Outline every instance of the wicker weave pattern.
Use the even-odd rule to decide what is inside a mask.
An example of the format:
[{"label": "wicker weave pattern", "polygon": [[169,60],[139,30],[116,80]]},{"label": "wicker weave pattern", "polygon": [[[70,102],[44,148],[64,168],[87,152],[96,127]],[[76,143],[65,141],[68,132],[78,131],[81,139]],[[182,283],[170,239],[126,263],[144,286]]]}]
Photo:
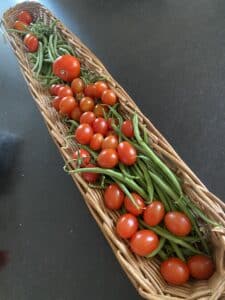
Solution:
[{"label": "wicker weave pattern", "polygon": [[[101,192],[97,190],[90,189],[79,175],[71,175],[74,181],[78,187],[90,211],[98,224],[124,270],[135,287],[143,298],[152,300],[161,299],[169,300],[176,299],[225,299],[225,230],[220,228],[211,232],[211,237],[214,247],[214,255],[217,267],[217,271],[209,281],[193,282],[187,284],[181,287],[173,287],[166,284],[159,273],[159,264],[157,259],[149,260],[133,255],[130,251],[125,242],[119,239],[115,234],[114,227],[118,216],[117,213],[107,210],[104,205]],[[73,34],[59,21],[57,25],[69,42],[76,50],[84,65],[102,75],[107,77],[110,87],[115,91],[119,98],[122,105],[124,114],[131,114],[134,110],[138,113],[141,123],[146,125],[149,131],[150,143],[155,150],[167,163],[183,181],[183,188],[186,194],[209,216],[213,218],[225,226],[225,204],[208,190],[177,154],[172,147],[147,118],[143,115],[134,102],[118,83],[114,80],[96,56]],[[76,146],[71,142],[66,142],[65,137],[68,129],[61,123],[58,115],[50,105],[49,92],[42,88],[38,82],[34,78],[26,56],[26,52],[20,38],[14,33],[6,34],[8,39],[18,60],[23,75],[28,85],[30,91],[43,117],[50,134],[66,162],[71,158],[71,150]],[[50,11],[38,3],[30,1],[21,3],[5,12],[3,19],[3,24],[6,29],[11,28],[19,11],[25,9],[31,12],[35,18],[40,18],[47,23],[55,18]],[[65,143],[69,143],[69,147],[65,147]]]}]

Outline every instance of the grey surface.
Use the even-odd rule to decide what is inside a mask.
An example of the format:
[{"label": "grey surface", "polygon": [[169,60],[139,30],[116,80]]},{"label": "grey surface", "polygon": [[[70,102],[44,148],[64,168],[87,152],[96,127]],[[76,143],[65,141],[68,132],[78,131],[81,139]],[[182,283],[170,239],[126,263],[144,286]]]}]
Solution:
[{"label": "grey surface", "polygon": [[[145,113],[168,139],[183,158],[211,190],[224,199],[225,195],[224,177],[225,173],[225,141],[224,137],[225,127],[224,117],[225,107],[225,2],[213,0],[174,0],[170,1],[130,0],[123,1],[59,0],[41,2],[46,5],[97,54],[113,75],[131,95]],[[70,178],[62,170],[63,162],[48,134],[41,117],[28,91],[17,64],[16,60],[9,47],[0,36],[0,93],[1,97],[0,128],[16,133],[22,140],[17,162],[13,169],[13,178],[5,184],[0,193],[0,248],[10,250],[11,262],[0,274],[0,300],[75,300],[79,299],[110,300],[136,300],[140,298],[124,274],[94,221],[90,215],[78,191]],[[0,1],[0,12],[2,12],[17,1]]]}]

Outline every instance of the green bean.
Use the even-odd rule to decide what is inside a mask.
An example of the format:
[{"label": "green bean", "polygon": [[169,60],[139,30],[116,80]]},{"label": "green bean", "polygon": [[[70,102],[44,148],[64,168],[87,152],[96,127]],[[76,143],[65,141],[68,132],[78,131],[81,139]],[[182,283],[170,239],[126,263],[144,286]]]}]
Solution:
[{"label": "green bean", "polygon": [[198,254],[202,254],[202,252],[190,245],[186,242],[184,240],[180,239],[177,237],[173,235],[168,231],[167,230],[162,228],[158,226],[154,226],[154,227],[148,225],[143,221],[140,218],[139,221],[144,227],[149,229],[153,231],[157,234],[167,239],[168,240],[173,242],[181,246],[190,250],[194,253]]},{"label": "green bean", "polygon": [[53,34],[51,34],[49,38],[49,45],[50,51],[54,60],[55,60],[55,59],[57,56],[55,52],[54,46],[53,43]]},{"label": "green bean", "polygon": [[81,148],[87,150],[91,155],[94,159],[95,161],[97,159],[98,153],[90,149],[88,146],[84,145],[80,145]]},{"label": "green bean", "polygon": [[144,190],[138,185],[136,184],[134,180],[124,177],[123,174],[118,172],[114,170],[101,168],[97,167],[91,168],[87,168],[87,167],[79,169],[71,170],[67,170],[67,168],[65,166],[64,169],[67,173],[80,173],[87,172],[94,173],[98,173],[110,176],[111,177],[115,180],[117,180],[124,184],[128,187],[135,191],[139,194],[145,199],[149,198],[148,197]]},{"label": "green bean", "polygon": [[149,143],[149,139],[146,128],[145,126],[143,129],[143,138],[144,142],[148,145]]},{"label": "green bean", "polygon": [[155,256],[160,252],[164,245],[166,240],[165,238],[161,237],[158,247],[154,250],[148,255],[147,254],[146,258],[151,258]]},{"label": "green bean", "polygon": [[178,245],[171,241],[170,242],[171,246],[176,254],[178,258],[179,258],[183,261],[185,261],[185,259],[182,252],[179,247]]},{"label": "green bean", "polygon": [[138,162],[137,162],[140,168],[143,172],[144,177],[146,182],[146,187],[149,198],[149,201],[146,201],[147,204],[151,203],[153,199],[154,191],[154,189],[151,178],[143,162],[139,159],[138,158]]},{"label": "green bean", "polygon": [[71,54],[68,50],[61,47],[58,49],[65,54],[69,54],[70,55]]},{"label": "green bean", "polygon": [[37,56],[35,64],[32,69],[33,72],[35,72],[38,67],[40,58],[40,41],[39,43],[39,47],[37,52]]},{"label": "green bean", "polygon": [[57,38],[58,40],[57,34],[54,34],[53,39],[53,43],[54,51],[56,55],[56,57],[60,56],[57,49]]},{"label": "green bean", "polygon": [[165,208],[165,209],[167,213],[170,209],[170,206],[168,202],[167,201],[167,200],[164,195],[158,187],[156,183],[154,186],[160,199],[158,200],[161,200]]},{"label": "green bean", "polygon": [[120,163],[119,162],[119,167],[121,171],[124,175],[125,176],[132,179],[138,179],[139,177],[140,176],[135,176],[130,174],[127,170],[124,164]]},{"label": "green bean", "polygon": [[38,76],[41,70],[43,63],[43,46],[42,42],[39,42],[40,53],[39,60],[38,69],[37,67],[36,75]]},{"label": "green bean", "polygon": [[50,45],[47,49],[48,51],[48,55],[51,62],[54,62],[54,57],[53,57],[50,49]]},{"label": "green bean", "polygon": [[137,114],[134,114],[133,120],[134,134],[139,144],[146,152],[155,164],[158,165],[163,172],[168,178],[170,180],[171,184],[175,188],[179,195],[183,195],[182,190],[180,185],[172,171],[168,168],[154,152],[143,140],[140,135],[139,129],[138,126],[138,118]]},{"label": "green bean", "polygon": [[133,196],[130,192],[126,187],[126,186],[119,181],[115,180],[115,181],[117,184],[125,194],[131,201],[134,206],[138,209],[140,209],[139,205],[138,205]]},{"label": "green bean", "polygon": [[168,255],[161,249],[158,253],[159,257],[163,260],[164,260],[168,259]]}]

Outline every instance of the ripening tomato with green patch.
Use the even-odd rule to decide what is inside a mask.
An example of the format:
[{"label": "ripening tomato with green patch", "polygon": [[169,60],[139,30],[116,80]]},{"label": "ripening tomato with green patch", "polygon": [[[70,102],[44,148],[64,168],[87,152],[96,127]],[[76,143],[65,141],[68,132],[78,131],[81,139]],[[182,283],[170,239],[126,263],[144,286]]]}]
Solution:
[{"label": "ripening tomato with green patch", "polygon": [[80,74],[80,64],[79,60],[75,57],[71,55],[67,54],[60,56],[53,62],[53,74],[65,81],[70,82],[75,78],[77,78]]},{"label": "ripening tomato with green patch", "polygon": [[92,137],[89,145],[92,150],[97,151],[101,149],[102,145],[102,143],[104,139],[103,135],[100,133],[95,133]]},{"label": "ripening tomato with green patch", "polygon": [[114,135],[110,135],[106,137],[105,137],[103,142],[102,143],[102,149],[109,149],[109,148],[113,149],[117,149],[118,143],[118,138]]},{"label": "ripening tomato with green patch", "polygon": [[99,154],[97,158],[98,165],[103,168],[114,168],[118,163],[118,155],[116,151],[117,150],[111,149],[103,149]]},{"label": "ripening tomato with green patch", "polygon": [[93,111],[95,103],[94,102],[93,98],[89,97],[83,97],[80,101],[80,108],[82,112]]},{"label": "ripening tomato with green patch", "polygon": [[189,279],[190,273],[186,263],[181,260],[181,259],[174,257],[170,257],[161,263],[160,270],[161,274],[165,280],[166,281],[170,284],[177,285],[182,285],[186,283]]},{"label": "ripening tomato with green patch", "polygon": [[64,114],[65,115],[69,115],[78,104],[75,99],[76,98],[69,96],[67,96],[62,98],[59,104],[59,109],[60,113]]},{"label": "ripening tomato with green patch", "polygon": [[214,264],[211,258],[205,255],[194,255],[188,259],[187,263],[190,273],[191,276],[196,279],[201,280],[206,280],[210,278],[213,275],[215,268]]},{"label": "ripening tomato with green patch", "polygon": [[116,231],[119,237],[126,239],[128,239],[130,238],[137,232],[138,228],[138,221],[136,217],[131,214],[127,213],[122,215],[121,215],[118,220],[116,226]]},{"label": "ripening tomato with green patch", "polygon": [[25,10],[21,10],[23,11],[20,11],[17,17],[18,20],[28,25],[32,22],[33,18],[30,12],[29,12]]},{"label": "ripening tomato with green patch", "polygon": [[108,89],[108,84],[107,86],[106,82],[102,81],[96,81],[98,82],[94,82],[96,83],[94,84],[96,88],[95,93],[95,97],[97,98],[101,98],[102,95],[104,91]]},{"label": "ripening tomato with green patch", "polygon": [[133,125],[131,120],[126,120],[122,123],[121,129],[122,133],[127,137],[130,138],[134,137],[134,132]]},{"label": "ripening tomato with green patch", "polygon": [[70,118],[76,121],[79,121],[82,113],[79,107],[80,106],[76,106],[71,112],[70,114]]},{"label": "ripening tomato with green patch", "polygon": [[[92,172],[84,172],[82,173],[81,174],[82,178],[87,182],[90,183],[94,183],[100,178],[100,174]],[[96,166],[96,165],[89,163],[89,164],[85,166],[88,168],[95,168]]]},{"label": "ripening tomato with green patch", "polygon": [[93,131],[92,127],[88,124],[80,124],[75,131],[75,139],[76,139],[78,143],[83,144],[89,144],[93,135]]},{"label": "ripening tomato with green patch", "polygon": [[111,91],[113,90],[108,89],[108,90],[103,91],[101,98],[102,102],[103,103],[111,106],[114,105],[117,101],[117,97],[115,93],[116,92]]},{"label": "ripening tomato with green patch", "polygon": [[185,236],[189,234],[191,232],[192,228],[191,222],[189,218],[183,213],[178,211],[170,211],[165,215],[164,220],[165,225],[168,230],[175,235],[180,236]]},{"label": "ripening tomato with green patch", "polygon": [[25,31],[27,27],[27,24],[23,22],[16,20],[18,21],[15,21],[13,28],[20,31]]},{"label": "ripening tomato with green patch", "polygon": [[58,90],[57,91],[57,95],[61,97],[72,96],[73,96],[73,93],[71,89],[68,85],[64,85],[66,86],[60,86]]},{"label": "ripening tomato with green patch", "polygon": [[131,195],[132,195],[135,202],[135,205],[132,201],[128,196],[125,196],[124,203],[124,205],[127,211],[136,216],[141,215],[143,212],[145,208],[145,206],[144,199],[138,194],[134,192],[132,192]]},{"label": "ripening tomato with green patch", "polygon": [[85,85],[84,86],[84,81],[80,78],[75,78],[71,83],[71,88],[74,94],[82,93],[84,89]]},{"label": "ripening tomato with green patch", "polygon": [[80,164],[81,167],[85,167],[86,166],[90,163],[91,157],[90,153],[86,150],[84,149],[80,149],[76,151],[73,154],[73,159],[78,160],[80,160],[81,163]]},{"label": "ripening tomato with green patch", "polygon": [[163,203],[159,201],[154,201],[148,205],[145,210],[143,216],[143,218],[146,224],[147,224],[150,226],[155,226],[159,224],[163,219],[165,214],[165,209]]},{"label": "ripening tomato with green patch", "polygon": [[60,110],[60,107],[59,106],[61,101],[61,97],[58,96],[54,97],[54,98],[51,103],[54,108],[58,111]]},{"label": "ripening tomato with green patch", "polygon": [[104,137],[107,133],[108,129],[108,125],[107,121],[103,118],[101,117],[99,117],[95,119],[93,123],[93,129],[95,133],[101,133]]},{"label": "ripening tomato with green patch", "polygon": [[117,184],[111,184],[105,189],[104,194],[104,202],[107,208],[111,210],[116,210],[120,209],[123,203],[124,199],[124,193]]},{"label": "ripening tomato with green patch", "polygon": [[105,115],[108,111],[108,107],[106,105],[102,104],[96,104],[93,111],[94,111],[96,117],[104,117]]},{"label": "ripening tomato with green patch", "polygon": [[29,33],[25,35],[24,39],[24,43],[27,48],[29,52],[35,52],[37,51],[39,46],[39,42],[36,36],[30,33]]},{"label": "ripening tomato with green patch", "polygon": [[159,243],[159,239],[158,237],[153,231],[145,229],[144,229],[137,231],[132,237],[130,241],[130,246],[132,251],[136,254],[140,256],[146,256],[150,254],[158,247]]},{"label": "ripening tomato with green patch", "polygon": [[90,124],[88,125],[92,125],[95,119],[95,116],[93,112],[89,111],[88,111],[86,112],[85,112],[81,115],[80,120],[80,124],[85,123]]},{"label": "ripening tomato with green patch", "polygon": [[134,164],[136,162],[137,156],[136,150],[129,142],[125,141],[121,142],[120,142],[117,148],[119,159],[122,163],[129,166]]}]

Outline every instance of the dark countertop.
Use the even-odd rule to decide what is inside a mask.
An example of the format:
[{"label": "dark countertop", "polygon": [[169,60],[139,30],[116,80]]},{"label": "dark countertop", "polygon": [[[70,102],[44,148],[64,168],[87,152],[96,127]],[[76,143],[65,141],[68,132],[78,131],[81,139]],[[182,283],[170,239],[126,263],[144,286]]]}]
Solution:
[{"label": "dark countertop", "polygon": [[[171,0],[145,0],[108,1],[98,0],[69,0],[53,1],[40,1],[48,7],[93,50],[156,126],[169,140],[182,157],[210,189],[225,200],[225,140],[224,136],[225,128],[225,20],[224,16],[225,2],[216,0]],[[70,178],[62,170],[63,162],[55,146],[49,136],[42,119],[29,93],[12,52],[1,36],[0,57],[0,93],[1,97],[0,128],[13,132],[20,136],[22,142],[11,180],[7,182],[0,192],[0,249],[9,249],[11,258],[10,264],[0,273],[0,286],[1,300],[76,300],[80,299],[109,300],[136,300],[140,298],[121,269],[111,250],[87,209],[80,194]],[[0,3],[0,12],[13,5],[18,1],[5,0]]]}]

